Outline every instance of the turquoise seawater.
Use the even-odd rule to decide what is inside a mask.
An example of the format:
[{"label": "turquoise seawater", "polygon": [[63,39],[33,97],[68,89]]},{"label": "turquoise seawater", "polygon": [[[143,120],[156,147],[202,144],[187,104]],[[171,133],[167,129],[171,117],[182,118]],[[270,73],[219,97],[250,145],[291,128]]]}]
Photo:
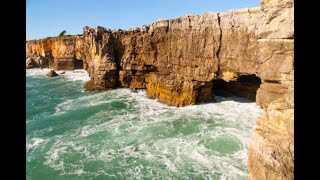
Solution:
[{"label": "turquoise seawater", "polygon": [[36,180],[53,179],[57,180],[76,179],[177,179],[247,179],[247,148],[255,123],[255,119],[261,115],[261,110],[252,102],[248,102],[240,98],[226,98],[218,97],[218,102],[179,108],[167,106],[156,101],[147,98],[144,90],[136,93],[126,89],[119,89],[96,93],[83,91],[82,86],[89,78],[85,71],[67,72],[61,76],[53,78],[48,78],[44,75],[50,70],[46,69],[27,70],[26,78],[27,82],[26,87],[26,176],[28,180]]}]

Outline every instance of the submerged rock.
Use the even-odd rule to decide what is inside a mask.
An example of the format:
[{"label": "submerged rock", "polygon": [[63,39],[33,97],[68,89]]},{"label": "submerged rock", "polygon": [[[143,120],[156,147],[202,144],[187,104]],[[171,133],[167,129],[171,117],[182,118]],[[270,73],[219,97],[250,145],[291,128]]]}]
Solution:
[{"label": "submerged rock", "polygon": [[46,75],[49,77],[54,77],[59,76],[54,70],[50,70],[50,72]]}]

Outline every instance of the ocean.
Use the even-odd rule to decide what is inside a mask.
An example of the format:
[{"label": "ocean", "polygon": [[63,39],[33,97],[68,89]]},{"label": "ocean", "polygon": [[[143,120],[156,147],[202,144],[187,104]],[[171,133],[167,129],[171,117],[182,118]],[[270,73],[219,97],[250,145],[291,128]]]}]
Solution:
[{"label": "ocean", "polygon": [[105,179],[234,179],[247,179],[247,147],[257,119],[262,113],[255,103],[242,98],[230,97],[232,98],[216,97],[217,102],[183,107],[171,107],[148,98],[145,91],[132,92],[127,89],[118,89],[101,92],[85,92],[82,87],[84,82],[90,79],[85,70],[69,71],[59,77],[49,78],[45,76],[49,69],[26,69],[26,180],[33,180],[56,179],[54,180]]}]

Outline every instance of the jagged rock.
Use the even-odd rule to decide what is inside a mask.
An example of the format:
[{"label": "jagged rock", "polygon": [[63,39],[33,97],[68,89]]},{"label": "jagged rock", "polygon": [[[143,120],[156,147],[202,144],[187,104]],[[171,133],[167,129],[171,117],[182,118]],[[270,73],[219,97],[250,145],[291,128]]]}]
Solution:
[{"label": "jagged rock", "polygon": [[45,58],[41,56],[32,55],[30,56],[26,59],[26,69],[37,68],[48,68],[48,60]]},{"label": "jagged rock", "polygon": [[140,31],[142,30],[138,27],[133,27],[128,30],[129,31]]},{"label": "jagged rock", "polygon": [[141,31],[147,33],[149,30],[149,26],[145,25],[144,24],[141,28]]},{"label": "jagged rock", "polygon": [[50,70],[50,71],[46,76],[50,77],[54,77],[59,76],[54,70]]},{"label": "jagged rock", "polygon": [[261,19],[258,23],[257,37],[262,39],[266,38],[267,39],[293,39],[294,37],[294,1],[292,0],[261,0]]},{"label": "jagged rock", "polygon": [[40,67],[38,63],[36,62],[34,58],[30,57],[26,59],[26,69],[37,68],[39,68]]}]

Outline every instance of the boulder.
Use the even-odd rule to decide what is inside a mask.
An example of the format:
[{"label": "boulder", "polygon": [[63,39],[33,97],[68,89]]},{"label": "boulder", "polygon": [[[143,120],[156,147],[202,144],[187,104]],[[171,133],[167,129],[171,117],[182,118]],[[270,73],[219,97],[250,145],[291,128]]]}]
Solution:
[{"label": "boulder", "polygon": [[54,70],[50,70],[50,72],[46,75],[49,77],[54,77],[59,76]]}]

